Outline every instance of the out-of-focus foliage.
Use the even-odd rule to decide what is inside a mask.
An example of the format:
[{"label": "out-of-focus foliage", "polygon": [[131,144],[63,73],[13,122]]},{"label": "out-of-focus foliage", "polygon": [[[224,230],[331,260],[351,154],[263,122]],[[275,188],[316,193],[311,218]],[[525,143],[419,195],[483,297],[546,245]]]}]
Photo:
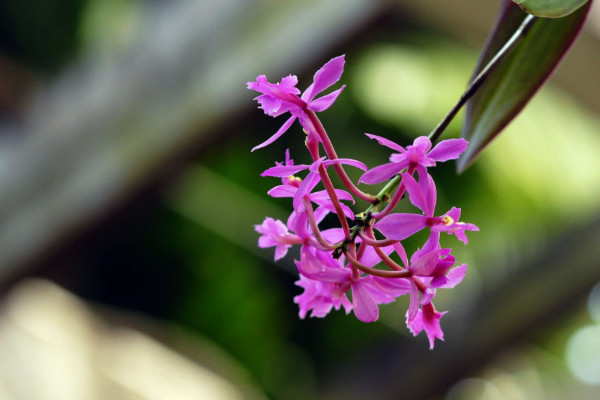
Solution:
[{"label": "out-of-focus foliage", "polygon": [[[523,108],[552,73],[579,34],[588,14],[591,2],[573,14],[559,19],[538,19],[520,42],[518,46],[491,74],[481,87],[467,103],[462,136],[471,142],[469,148],[462,154],[457,163],[458,171],[462,171],[475,160],[477,156]],[[504,45],[524,21],[525,15],[511,0],[505,0],[494,27],[480,56],[474,75],[478,74]]]},{"label": "out-of-focus foliage", "polygon": [[570,14],[578,9],[590,0],[512,0],[527,12],[534,15],[542,17],[560,18]]},{"label": "out-of-focus foliage", "polygon": [[140,40],[139,35],[143,34],[144,17],[150,12],[150,6],[144,0],[103,0],[87,2],[81,20],[79,34],[81,41],[81,46],[89,52],[94,52],[99,55],[105,52],[121,52],[126,50],[135,39]]},{"label": "out-of-focus foliage", "polygon": [[[469,75],[473,67],[474,53],[435,37],[412,37],[410,42],[403,45],[392,43],[374,45],[365,50],[360,56],[351,61],[348,67],[354,81],[349,89],[358,103],[371,117],[400,128],[407,138],[428,134],[457,99],[446,93],[461,93],[465,86],[465,76]],[[458,137],[460,132],[460,116],[449,127],[443,137]]]}]

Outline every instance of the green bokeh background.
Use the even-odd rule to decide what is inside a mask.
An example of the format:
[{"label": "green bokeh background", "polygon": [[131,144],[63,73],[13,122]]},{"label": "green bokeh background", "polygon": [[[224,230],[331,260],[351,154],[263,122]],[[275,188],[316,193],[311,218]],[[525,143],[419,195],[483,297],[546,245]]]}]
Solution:
[{"label": "green bokeh background", "polygon": [[[576,379],[570,372],[565,356],[570,338],[579,328],[595,324],[585,306],[588,292],[599,277],[597,260],[591,260],[600,212],[600,121],[597,109],[577,97],[568,86],[548,85],[466,173],[456,176],[452,162],[431,170],[438,186],[438,213],[455,205],[463,209],[463,220],[477,224],[482,231],[470,234],[468,247],[448,236],[443,244],[453,247],[458,261],[469,263],[466,280],[457,288],[437,295],[436,308],[450,311],[441,322],[447,338],[430,353],[424,333],[414,339],[403,323],[407,299],[380,308],[380,322],[364,324],[338,310],[325,318],[300,320],[292,297],[300,293],[292,254],[280,262],[272,262],[272,249],[257,249],[253,226],[268,216],[285,219],[291,205],[288,199],[271,199],[265,194],[278,180],[258,176],[291,149],[296,164],[309,161],[303,150],[304,135],[297,124],[273,145],[250,154],[250,149],[270,136],[284,120],[262,115],[241,79],[238,86],[241,105],[217,126],[210,140],[200,139],[183,154],[176,152],[163,166],[165,175],[148,181],[85,229],[7,280],[6,291],[31,275],[48,278],[85,299],[117,309],[138,313],[182,328],[217,345],[245,370],[252,381],[272,399],[353,398],[397,398],[406,394],[415,398],[480,399],[597,397],[600,389]],[[404,145],[429,131],[459,97],[474,67],[483,38],[474,46],[431,21],[393,7],[369,24],[326,46],[312,61],[280,74],[298,74],[302,90],[311,82],[313,72],[332,56],[346,54],[347,65],[341,82],[348,86],[334,106],[320,116],[340,156],[359,159],[371,167],[387,161],[388,150],[365,137],[365,132],[384,136]],[[25,72],[33,87],[58,79],[84,53],[112,55],[134,42],[153,2],[127,0],[30,2],[4,1],[0,7],[1,57]],[[556,259],[554,251],[569,260],[548,279],[541,264]],[[448,378],[431,383],[428,378],[439,376],[427,369],[435,364],[446,367]],[[412,386],[380,386],[405,374],[413,377]],[[542,303],[556,295],[563,301],[550,311],[539,312]],[[443,136],[459,137],[461,114]],[[573,276],[591,274],[583,285],[566,285]],[[455,346],[459,344],[483,349],[476,356]],[[26,119],[8,103],[3,105],[7,114]],[[248,69],[247,81],[265,71]],[[564,238],[585,244],[583,250]],[[481,328],[480,319],[494,329]],[[597,344],[587,350],[598,354]],[[408,243],[414,251],[419,242]],[[471,336],[483,331],[486,337]]]}]

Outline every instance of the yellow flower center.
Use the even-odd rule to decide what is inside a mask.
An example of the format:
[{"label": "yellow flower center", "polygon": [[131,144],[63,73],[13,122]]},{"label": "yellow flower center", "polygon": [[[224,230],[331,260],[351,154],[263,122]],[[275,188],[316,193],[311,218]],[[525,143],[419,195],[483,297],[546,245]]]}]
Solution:
[{"label": "yellow flower center", "polygon": [[442,220],[445,226],[449,226],[453,224],[454,222],[453,218],[447,215],[446,215],[442,217]]},{"label": "yellow flower center", "polygon": [[288,177],[288,181],[290,184],[293,183],[301,184],[302,183],[302,179],[293,175],[291,175]]}]

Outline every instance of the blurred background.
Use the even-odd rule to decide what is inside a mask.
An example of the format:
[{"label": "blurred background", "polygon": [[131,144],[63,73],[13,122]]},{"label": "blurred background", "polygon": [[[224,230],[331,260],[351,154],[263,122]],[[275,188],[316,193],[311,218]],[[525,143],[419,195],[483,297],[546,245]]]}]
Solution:
[{"label": "blurred background", "polygon": [[[290,204],[265,195],[278,181],[258,177],[290,148],[297,164],[308,161],[299,124],[270,147],[251,153],[250,149],[273,134],[282,122],[259,111],[245,83],[264,73],[272,81],[297,73],[303,90],[319,67],[335,55],[346,54],[345,91],[333,107],[320,116],[341,157],[359,158],[371,167],[387,160],[387,150],[363,136],[366,131],[406,144],[430,131],[463,92],[501,1],[433,0],[374,1],[366,0],[243,1],[177,0],[3,0],[0,4],[0,399],[399,399],[595,399],[600,397],[600,100],[600,8],[596,3],[583,33],[550,82],[468,171],[457,177],[452,162],[432,170],[439,191],[438,210],[461,206],[464,220],[480,226],[466,247],[449,236],[458,261],[470,265],[465,281],[453,290],[438,294],[436,308],[450,311],[442,320],[446,340],[430,351],[424,333],[414,339],[404,324],[406,298],[381,308],[380,321],[366,325],[341,312],[300,321],[293,297],[300,293],[292,255],[274,264],[272,249],[259,250],[253,226],[268,216],[286,219]],[[444,136],[460,135],[460,115]]]}]

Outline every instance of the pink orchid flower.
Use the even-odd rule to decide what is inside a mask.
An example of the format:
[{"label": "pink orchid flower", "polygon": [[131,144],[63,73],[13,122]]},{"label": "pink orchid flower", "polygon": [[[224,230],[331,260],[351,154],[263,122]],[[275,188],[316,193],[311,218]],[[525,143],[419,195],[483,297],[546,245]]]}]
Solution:
[{"label": "pink orchid flower", "polygon": [[[335,212],[335,208],[326,190],[324,190],[312,193],[312,191],[321,180],[318,170],[321,165],[326,167],[336,164],[341,164],[350,165],[364,170],[368,169],[365,165],[358,161],[350,159],[340,158],[333,160],[327,160],[321,158],[310,165],[301,164],[297,165],[279,165],[270,168],[264,171],[260,176],[280,177],[286,183],[274,187],[267,193],[273,197],[293,197],[293,206],[296,212],[303,212],[304,208],[302,201],[305,198],[315,203],[330,212]],[[344,190],[338,189],[334,189],[339,200],[351,200],[354,204],[354,199],[351,194]],[[354,213],[348,206],[341,204],[344,213],[349,219],[354,219]],[[308,168],[309,174],[303,179],[291,177],[295,174]]]},{"label": "pink orchid flower", "polygon": [[333,58],[314,74],[313,82],[299,98],[300,91],[296,88],[298,81],[296,76],[291,75],[286,77],[279,83],[269,83],[265,75],[258,76],[255,82],[247,82],[247,88],[263,94],[255,98],[266,114],[275,117],[287,112],[293,114],[281,127],[276,133],[267,140],[252,149],[253,151],[271,144],[287,131],[297,118],[305,130],[310,134],[315,130],[307,115],[305,110],[320,112],[329,108],[335,101],[345,87],[345,85],[331,93],[316,99],[316,96],[337,82],[340,78],[343,72],[345,60],[344,55]]},{"label": "pink orchid flower", "polygon": [[[321,251],[308,247],[303,247],[301,254],[301,262],[295,261],[301,276],[310,280],[329,283],[332,285],[319,285],[319,298],[314,298],[314,292],[315,284],[310,285],[306,283],[306,279],[302,280],[303,284],[297,283],[304,288],[309,287],[308,291],[296,297],[294,301],[300,306],[300,315],[306,315],[309,309],[330,310],[338,304],[343,304],[342,295],[351,290],[352,294],[352,309],[356,317],[363,322],[375,322],[379,316],[378,304],[386,304],[394,301],[397,296],[409,293],[409,287],[406,279],[386,279],[375,277],[371,275],[361,276],[357,279],[352,278],[352,270],[344,265],[345,261],[343,256],[336,260],[332,256],[330,252]],[[369,251],[360,258],[361,263],[371,267],[378,263],[380,259]],[[383,249],[387,253],[392,252],[392,245]],[[322,316],[318,311],[310,315]],[[329,289],[328,295],[323,294]]]},{"label": "pink orchid flower", "polygon": [[441,162],[458,158],[459,155],[466,150],[468,143],[465,139],[452,139],[444,140],[439,143],[430,151],[432,145],[430,140],[426,136],[417,137],[414,142],[405,149],[401,146],[389,140],[382,137],[370,134],[365,134],[370,138],[378,141],[379,144],[398,151],[390,156],[390,163],[384,164],[373,168],[368,171],[360,178],[360,182],[370,184],[374,184],[382,182],[390,178],[399,173],[406,168],[410,166],[417,168],[420,172],[425,171],[427,167],[435,166],[437,162]]},{"label": "pink orchid flower", "polygon": [[410,236],[424,228],[429,227],[432,232],[446,232],[449,234],[454,234],[457,238],[465,243],[469,242],[464,231],[479,231],[478,227],[470,223],[459,222],[461,209],[452,207],[447,213],[440,217],[435,217],[434,215],[436,200],[436,189],[433,180],[426,170],[423,174],[419,172],[420,180],[419,184],[409,173],[402,173],[402,181],[405,186],[412,204],[419,208],[424,214],[399,213],[388,215],[376,223],[374,227],[387,237],[393,239],[402,240]]},{"label": "pink orchid flower", "polygon": [[432,303],[429,303],[417,312],[417,313],[413,320],[409,322],[407,317],[407,325],[414,336],[418,335],[424,329],[429,339],[430,346],[430,350],[434,348],[434,343],[436,338],[444,341],[444,335],[440,325],[440,318],[448,312],[440,312],[436,311]]}]

